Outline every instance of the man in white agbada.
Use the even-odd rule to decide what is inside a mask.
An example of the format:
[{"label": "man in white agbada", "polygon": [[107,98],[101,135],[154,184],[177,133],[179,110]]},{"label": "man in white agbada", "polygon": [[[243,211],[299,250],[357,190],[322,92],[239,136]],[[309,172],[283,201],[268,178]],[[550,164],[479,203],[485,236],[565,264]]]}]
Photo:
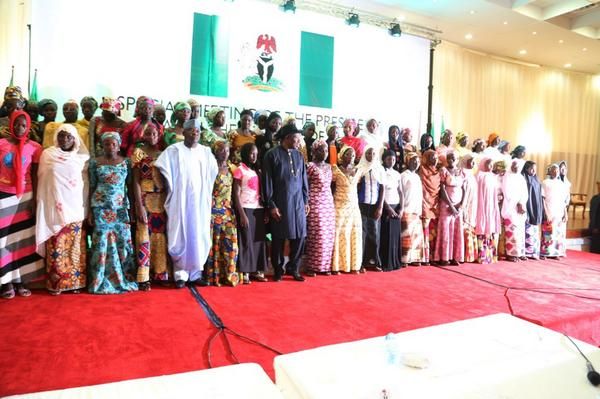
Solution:
[{"label": "man in white agbada", "polygon": [[182,288],[187,280],[201,285],[203,266],[207,259],[212,242],[210,233],[211,211],[211,204],[213,187],[218,171],[217,163],[209,148],[198,143],[200,128],[200,119],[192,119],[184,123],[184,141],[169,146],[158,158],[155,163],[164,178],[167,189],[167,195],[165,205],[167,221],[168,251],[173,261],[174,275],[177,288]]}]

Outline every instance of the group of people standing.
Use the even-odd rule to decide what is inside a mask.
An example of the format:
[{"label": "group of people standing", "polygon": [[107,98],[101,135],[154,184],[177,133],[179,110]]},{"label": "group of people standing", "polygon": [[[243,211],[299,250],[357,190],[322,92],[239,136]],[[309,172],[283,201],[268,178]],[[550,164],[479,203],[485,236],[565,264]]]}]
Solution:
[{"label": "group of people standing", "polygon": [[[413,145],[410,130],[391,125],[387,139],[379,137],[377,120],[371,119],[362,133],[353,119],[346,120],[338,137],[338,126],[328,125],[323,139],[310,121],[299,131],[293,119],[284,120],[275,112],[242,110],[237,129],[226,131],[225,111],[214,107],[205,116],[207,127],[201,123],[200,106],[195,100],[177,102],[168,127],[164,127],[165,111],[149,97],[138,97],[133,122],[120,119],[120,102],[105,96],[99,105],[92,96],[63,104],[64,123],[55,122],[57,106],[51,99],[30,105],[15,86],[6,89],[3,108],[7,116],[0,118],[0,244],[4,248],[0,263],[1,296],[8,299],[32,294],[24,283],[44,278],[50,294],[86,289],[91,293],[106,294],[151,289],[151,283],[184,285],[234,285],[266,280],[267,262],[270,254],[274,281],[281,281],[286,273],[298,282],[309,276],[395,270],[408,265],[478,263],[495,262],[500,252],[512,261],[563,256],[569,187],[565,164],[550,166],[542,184],[536,176],[536,164],[524,160],[525,150],[519,146],[511,153],[496,134],[489,137],[487,149],[479,139],[468,149],[468,136],[446,131],[437,150],[430,135],[422,135],[420,151]],[[78,120],[80,106],[84,117]],[[38,123],[38,112],[45,119]]]}]

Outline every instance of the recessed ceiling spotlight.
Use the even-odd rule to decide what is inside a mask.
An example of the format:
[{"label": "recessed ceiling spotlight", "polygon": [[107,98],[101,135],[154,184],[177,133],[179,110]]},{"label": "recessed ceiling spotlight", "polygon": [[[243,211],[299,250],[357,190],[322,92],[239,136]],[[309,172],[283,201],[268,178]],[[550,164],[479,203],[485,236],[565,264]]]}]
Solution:
[{"label": "recessed ceiling spotlight", "polygon": [[585,51],[583,52],[587,51],[587,48],[583,48],[582,51]]},{"label": "recessed ceiling spotlight", "polygon": [[346,24],[354,27],[358,28],[360,24],[360,19],[358,15],[359,14],[351,13],[350,13],[347,18],[346,20]]},{"label": "recessed ceiling spotlight", "polygon": [[394,23],[390,25],[389,31],[390,35],[394,37],[400,37],[402,32],[401,29],[400,25],[398,23]]},{"label": "recessed ceiling spotlight", "polygon": [[519,54],[523,55],[527,54],[527,50],[523,49],[519,51]]},{"label": "recessed ceiling spotlight", "polygon": [[564,42],[563,38],[562,40],[561,38],[558,42],[559,44],[563,44]]},{"label": "recessed ceiling spotlight", "polygon": [[295,13],[296,9],[295,1],[293,0],[285,0],[281,6],[284,12],[289,13]]},{"label": "recessed ceiling spotlight", "polygon": [[537,35],[537,32],[535,31],[532,32],[533,35]]},{"label": "recessed ceiling spotlight", "polygon": [[399,21],[404,21],[406,19],[405,15],[400,15],[398,18]]},{"label": "recessed ceiling spotlight", "polygon": [[470,12],[468,12],[472,15],[476,13],[475,12],[474,10],[470,10]]},{"label": "recessed ceiling spotlight", "polygon": [[473,36],[471,33],[469,33],[465,35],[465,39],[470,40],[474,37]]},{"label": "recessed ceiling spotlight", "polygon": [[563,67],[567,68],[571,68],[572,64],[571,63],[567,63],[563,65],[565,66]]},{"label": "recessed ceiling spotlight", "polygon": [[506,25],[508,24],[508,21],[504,21],[503,24]]}]

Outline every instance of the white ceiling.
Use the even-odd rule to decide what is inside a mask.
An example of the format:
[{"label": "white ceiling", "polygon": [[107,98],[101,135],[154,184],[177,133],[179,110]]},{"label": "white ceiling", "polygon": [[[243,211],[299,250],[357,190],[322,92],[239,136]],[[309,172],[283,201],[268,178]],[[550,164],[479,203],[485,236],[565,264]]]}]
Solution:
[{"label": "white ceiling", "polygon": [[[565,65],[570,64],[568,69],[593,74],[600,74],[600,0],[357,0],[337,0],[336,4],[370,12],[391,18],[395,18],[442,31],[440,38],[472,49],[528,63],[567,69]],[[470,40],[465,37],[468,33],[473,36]],[[523,49],[526,53],[520,54]]]}]

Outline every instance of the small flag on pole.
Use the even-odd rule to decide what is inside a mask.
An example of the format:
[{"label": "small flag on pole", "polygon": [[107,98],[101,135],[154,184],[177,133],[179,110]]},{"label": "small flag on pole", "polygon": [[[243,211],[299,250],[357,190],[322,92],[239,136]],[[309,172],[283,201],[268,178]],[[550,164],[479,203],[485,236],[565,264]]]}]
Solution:
[{"label": "small flag on pole", "polygon": [[11,77],[10,81],[9,86],[14,86],[14,66],[15,65],[11,66]]},{"label": "small flag on pole", "polygon": [[34,70],[34,75],[33,82],[30,93],[29,94],[29,100],[33,102],[37,102],[38,100],[37,81],[37,69]]}]

